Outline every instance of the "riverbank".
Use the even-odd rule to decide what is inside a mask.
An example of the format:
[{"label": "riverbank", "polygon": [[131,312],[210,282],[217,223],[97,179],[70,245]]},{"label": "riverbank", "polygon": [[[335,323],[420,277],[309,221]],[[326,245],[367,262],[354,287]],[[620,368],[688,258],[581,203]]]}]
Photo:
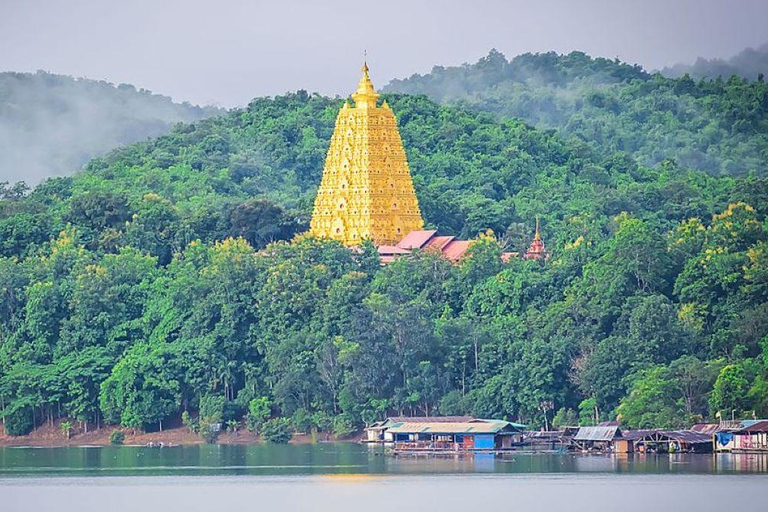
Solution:
[{"label": "riverbank", "polygon": [[[74,423],[68,438],[61,429],[62,419],[51,424],[46,424],[35,429],[26,436],[10,436],[5,433],[4,428],[0,425],[0,447],[58,447],[109,446],[111,433],[117,429],[125,434],[123,445],[136,446],[157,445],[172,446],[204,444],[203,440],[199,435],[192,433],[184,426],[172,426],[161,431],[151,432],[142,432],[138,430],[111,425],[97,429],[89,427],[88,433],[78,424]],[[233,445],[257,444],[263,442],[260,437],[244,428],[232,433],[222,432],[216,444]],[[319,441],[358,441],[362,433],[357,432],[341,438],[320,433],[315,436],[308,434],[293,434],[290,444],[308,444]]]}]

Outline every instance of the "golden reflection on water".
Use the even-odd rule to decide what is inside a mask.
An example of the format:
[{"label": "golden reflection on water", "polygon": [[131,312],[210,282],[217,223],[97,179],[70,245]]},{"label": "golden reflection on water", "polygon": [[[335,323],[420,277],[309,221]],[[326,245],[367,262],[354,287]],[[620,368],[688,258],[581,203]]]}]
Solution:
[{"label": "golden reflection on water", "polygon": [[331,483],[368,483],[384,479],[384,475],[352,473],[341,473],[337,474],[332,474],[318,475],[317,479],[324,482]]}]

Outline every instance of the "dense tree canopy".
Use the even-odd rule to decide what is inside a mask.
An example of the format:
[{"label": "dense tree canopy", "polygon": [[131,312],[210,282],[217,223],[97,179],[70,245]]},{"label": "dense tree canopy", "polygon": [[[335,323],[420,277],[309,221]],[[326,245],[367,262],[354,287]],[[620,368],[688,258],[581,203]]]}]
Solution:
[{"label": "dense tree canopy", "polygon": [[[0,197],[0,403],[8,432],[19,433],[63,415],[88,424],[117,423],[136,428],[155,428],[185,412],[226,421],[245,417],[250,428],[283,432],[284,422],[268,423],[270,416],[290,417],[295,429],[321,428],[341,433],[386,414],[465,414],[513,418],[535,426],[570,421],[590,422],[618,415],[628,426],[673,425],[720,414],[768,414],[768,359],[767,180],[757,177],[719,177],[667,160],[651,167],[625,153],[609,153],[517,121],[436,104],[423,97],[387,96],[398,119],[427,225],[474,239],[469,256],[455,265],[430,252],[416,253],[383,267],[369,242],[356,251],[304,235],[339,101],[301,93],[261,100],[221,117],[175,128],[169,135],[120,149],[91,163],[74,177],[50,179],[29,192],[22,186],[2,186]],[[499,259],[503,250],[521,250],[529,241],[537,214],[553,257],[547,262]],[[594,62],[621,80],[648,80],[639,69]]]},{"label": "dense tree canopy", "polygon": [[675,79],[649,74],[639,67],[602,58],[592,58],[581,52],[559,55],[551,53],[519,55],[510,61],[495,49],[475,64],[447,68],[435,67],[429,74],[391,81],[385,91],[425,95],[439,102],[457,103],[498,116],[520,118],[539,127],[556,129],[567,138],[574,138],[607,157],[615,153],[628,153],[642,164],[655,165],[667,159],[673,159],[681,165],[718,175],[755,173],[764,177],[768,171],[768,85],[761,74],[750,72],[747,79],[725,72],[703,75],[711,77],[694,80],[686,74]]}]

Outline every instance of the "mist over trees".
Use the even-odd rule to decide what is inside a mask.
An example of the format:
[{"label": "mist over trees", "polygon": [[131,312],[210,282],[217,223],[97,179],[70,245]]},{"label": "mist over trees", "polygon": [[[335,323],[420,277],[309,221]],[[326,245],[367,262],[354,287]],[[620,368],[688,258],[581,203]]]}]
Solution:
[{"label": "mist over trees", "polygon": [[166,133],[176,122],[190,122],[216,113],[217,109],[175,103],[169,98],[126,84],[115,86],[107,82],[57,75],[39,71],[33,74],[5,72],[0,74],[0,181],[37,183],[47,177],[72,174],[93,157],[102,155],[116,147]]},{"label": "mist over trees", "polygon": [[673,66],[664,68],[660,71],[662,75],[674,78],[680,77],[686,74],[694,78],[712,78],[721,77],[725,79],[733,75],[752,80],[756,80],[759,76],[768,74],[768,42],[755,49],[748,48],[728,59],[712,59],[698,58],[694,64],[678,63]]},{"label": "mist over trees", "polygon": [[[423,96],[386,95],[397,116],[426,225],[474,239],[470,257],[455,266],[434,253],[418,252],[384,267],[370,243],[357,251],[297,234],[305,232],[340,100],[300,93],[259,99],[219,117],[174,127],[167,135],[121,148],[94,160],[74,176],[49,179],[33,190],[5,184],[0,190],[0,400],[7,432],[19,434],[63,416],[91,426],[108,422],[152,430],[171,420],[244,420],[248,427],[284,437],[288,417],[296,430],[315,428],[345,432],[388,414],[460,414],[517,419],[534,427],[557,423],[619,417],[624,425],[672,427],[721,415],[768,415],[768,179],[764,176],[715,176],[672,160],[649,166],[625,152],[608,153],[582,140],[471,109],[436,104]],[[530,240],[536,215],[553,257],[547,262],[499,259],[503,250],[521,250]],[[644,80],[641,69],[584,61],[603,69],[598,80]],[[753,103],[738,94],[721,116],[740,115]],[[715,88],[711,100],[719,106],[729,90]],[[558,75],[589,75],[577,64]],[[668,86],[689,87],[692,81],[663,79]],[[679,136],[681,152],[692,140]]]},{"label": "mist over trees", "polygon": [[653,166],[671,158],[684,167],[698,169],[714,175],[764,175],[768,170],[768,84],[762,80],[747,80],[737,76],[696,80],[687,76],[671,79],[616,60],[593,58],[581,52],[559,55],[553,52],[519,55],[510,61],[493,49],[487,56],[474,63],[456,67],[435,67],[431,73],[392,81],[383,90],[411,94],[423,94],[439,102],[455,104],[501,117],[517,117],[540,128],[556,129],[563,137],[577,139],[605,157],[624,152],[643,164]]}]

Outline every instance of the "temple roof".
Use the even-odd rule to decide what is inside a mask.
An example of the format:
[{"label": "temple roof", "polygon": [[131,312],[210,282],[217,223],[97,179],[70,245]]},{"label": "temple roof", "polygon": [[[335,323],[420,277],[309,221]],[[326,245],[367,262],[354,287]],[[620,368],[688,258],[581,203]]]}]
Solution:
[{"label": "temple roof", "polygon": [[396,246],[403,249],[420,249],[438,232],[435,230],[420,230],[418,231],[412,231],[405,236]]},{"label": "temple roof", "polygon": [[[465,256],[472,243],[470,240],[459,240],[449,235],[438,235],[436,230],[416,230],[409,232],[397,245],[379,245],[377,249],[383,264],[390,263],[400,256],[410,253],[415,250],[431,251],[441,254],[450,261],[457,262]],[[519,254],[506,252],[502,254],[502,261],[507,262]]]}]

